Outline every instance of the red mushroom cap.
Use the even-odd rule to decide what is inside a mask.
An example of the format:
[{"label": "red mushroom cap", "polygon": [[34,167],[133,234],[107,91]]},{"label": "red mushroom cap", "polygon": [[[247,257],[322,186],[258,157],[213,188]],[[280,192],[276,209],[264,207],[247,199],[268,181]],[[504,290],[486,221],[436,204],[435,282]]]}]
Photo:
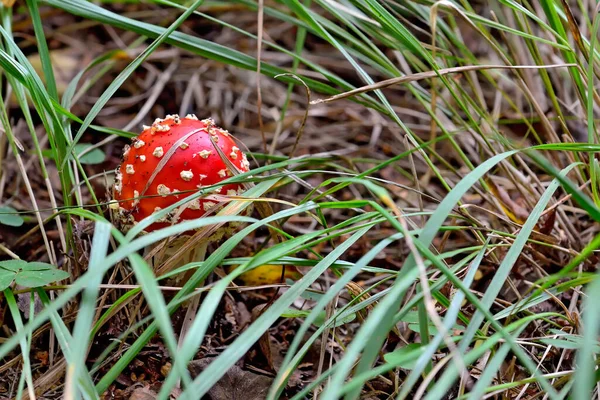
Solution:
[{"label": "red mushroom cap", "polygon": [[[213,141],[229,161],[242,172],[249,171],[249,164],[245,155],[238,147],[228,132],[214,125],[213,121],[209,119],[200,121],[194,114],[181,118],[177,115],[169,115],[164,119],[158,119],[149,127],[145,126],[143,132],[133,140],[132,146],[125,146],[122,163],[116,171],[115,183],[113,189],[113,198],[119,202],[119,218],[124,225],[130,225],[193,194],[200,188],[216,184],[233,175],[215,148]],[[166,218],[147,227],[147,232],[167,226],[179,221],[200,218],[218,204],[208,199],[196,199],[187,204],[182,212],[169,214]],[[242,184],[228,184],[214,190],[217,194],[230,195],[238,195],[243,189]],[[179,195],[171,193],[190,191]]]}]

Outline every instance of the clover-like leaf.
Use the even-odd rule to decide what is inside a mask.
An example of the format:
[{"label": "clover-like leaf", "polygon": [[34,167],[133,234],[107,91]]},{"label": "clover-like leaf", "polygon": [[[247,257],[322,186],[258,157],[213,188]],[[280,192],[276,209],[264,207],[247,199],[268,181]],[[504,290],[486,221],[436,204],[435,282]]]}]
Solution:
[{"label": "clover-like leaf", "polygon": [[106,157],[105,153],[100,149],[96,148],[87,153],[80,157],[79,158],[79,154],[90,147],[91,147],[91,144],[85,143],[80,143],[75,145],[74,150],[78,157],[80,162],[83,164],[99,164],[105,161]]},{"label": "clover-like leaf", "polygon": [[68,278],[69,274],[65,271],[60,270],[49,264],[38,262],[33,262],[26,265],[17,276],[15,280],[17,284],[27,287],[37,287],[45,285]]},{"label": "clover-like leaf", "polygon": [[10,286],[13,281],[16,274],[14,273],[10,273],[6,274],[5,271],[7,270],[4,270],[0,269],[0,291],[2,291],[6,289]]},{"label": "clover-like leaf", "polygon": [[14,281],[19,285],[30,288],[43,286],[58,281],[65,279],[70,276],[67,272],[60,270],[49,264],[40,262],[28,262],[21,260],[0,261],[0,290],[4,290],[9,287]]},{"label": "clover-like leaf", "polygon": [[19,272],[23,267],[27,265],[27,262],[23,260],[9,260],[5,261],[0,261],[0,269],[11,271],[15,273]]},{"label": "clover-like leaf", "polygon": [[6,206],[2,206],[0,209],[0,223],[6,225],[16,227],[23,225],[24,221],[23,219],[17,212],[14,208]]},{"label": "clover-like leaf", "polygon": [[22,260],[8,260],[0,262],[0,291],[3,291],[11,285],[17,274],[27,263]]}]

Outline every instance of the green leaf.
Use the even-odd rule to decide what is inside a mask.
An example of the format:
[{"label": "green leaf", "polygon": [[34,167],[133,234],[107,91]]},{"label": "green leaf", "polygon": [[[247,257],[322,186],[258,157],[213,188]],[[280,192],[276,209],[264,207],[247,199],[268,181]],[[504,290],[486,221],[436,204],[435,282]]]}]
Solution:
[{"label": "green leaf", "polygon": [[[419,333],[420,328],[419,321],[419,317],[417,311],[411,311],[406,314],[400,321],[408,323],[408,328],[414,332]],[[433,334],[437,334],[438,331],[434,323],[430,321],[428,325],[429,331]],[[460,325],[455,323],[452,328],[453,329],[462,330],[466,329]]]},{"label": "green leaf", "polygon": [[2,270],[8,270],[16,273],[20,271],[23,267],[27,265],[27,262],[22,260],[8,260],[6,261],[1,261],[0,264],[0,274],[3,274]]},{"label": "green leaf", "polygon": [[98,148],[94,149],[80,157],[78,156],[85,150],[92,146],[92,144],[85,143],[81,143],[75,145],[74,149],[75,153],[78,157],[81,164],[99,164],[105,161],[106,155],[102,150]]},{"label": "green leaf", "polygon": [[13,281],[22,286],[30,288],[42,286],[68,278],[70,276],[67,272],[60,270],[49,264],[40,262],[33,262],[29,263],[22,260],[10,260],[0,262],[0,291],[8,288]]},{"label": "green leaf", "polygon": [[0,209],[0,223],[6,225],[11,226],[18,227],[22,225],[24,221],[22,217],[16,213],[18,211],[13,208],[6,206],[2,206]]},{"label": "green leaf", "polygon": [[0,267],[0,291],[2,291],[6,289],[10,286],[13,281],[16,274],[16,273],[2,269]]},{"label": "green leaf", "polygon": [[324,294],[312,291],[305,291],[305,292],[301,294],[301,297],[307,300],[316,301],[318,301],[323,295]]},{"label": "green leaf", "polygon": [[0,291],[7,289],[11,285],[17,274],[26,263],[25,261],[19,260],[9,260],[0,262]]},{"label": "green leaf", "polygon": [[[282,313],[280,317],[289,318],[306,318],[311,312],[307,310],[301,310],[289,309]],[[342,318],[337,320],[336,320],[332,327],[338,327],[353,321],[356,317],[356,313],[352,313]],[[327,320],[325,311],[320,311],[317,316],[313,322],[314,325],[319,327],[323,325]]]},{"label": "green leaf", "polygon": [[29,287],[38,287],[42,286],[68,278],[70,276],[67,272],[56,269],[47,269],[49,270],[35,271],[24,271],[16,275],[16,283],[22,286]]},{"label": "green leaf", "polygon": [[[87,149],[93,145],[89,143],[79,143],[74,146],[74,150],[81,164],[88,164],[90,165],[95,164],[99,164],[105,161],[106,157],[105,153],[99,148],[94,149],[80,157],[78,156],[82,153]],[[47,149],[42,151],[43,157],[53,158],[52,149]]]},{"label": "green leaf", "polygon": [[406,369],[411,369],[415,367],[416,362],[420,356],[425,350],[427,347],[416,343],[411,343],[390,353],[384,354],[384,360],[388,363],[393,364],[399,367]]},{"label": "green leaf", "polygon": [[[352,313],[342,318],[336,320],[332,327],[338,327],[351,322],[356,319],[356,313]],[[313,324],[317,326],[321,326],[327,321],[326,314],[323,310],[317,316]]]},{"label": "green leaf", "polygon": [[287,318],[305,318],[309,313],[309,311],[302,310],[288,309],[282,313],[280,317]]}]

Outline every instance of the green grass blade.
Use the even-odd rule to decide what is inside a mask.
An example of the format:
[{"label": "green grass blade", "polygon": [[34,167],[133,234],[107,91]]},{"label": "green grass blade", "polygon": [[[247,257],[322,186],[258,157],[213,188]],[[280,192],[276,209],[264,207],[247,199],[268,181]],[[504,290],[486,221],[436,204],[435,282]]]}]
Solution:
[{"label": "green grass blade", "polygon": [[597,275],[594,280],[589,286],[586,292],[585,307],[583,314],[583,340],[576,354],[576,363],[577,367],[573,385],[572,394],[574,399],[581,399],[592,398],[592,393],[597,383],[596,368],[597,358],[596,353],[598,332],[600,331],[600,316],[595,307],[600,300],[600,280]]},{"label": "green grass blade", "polygon": [[[513,244],[508,251],[502,262],[496,271],[492,280],[481,301],[485,307],[491,307],[519,256],[527,242],[530,235],[538,223],[539,219],[553,195],[560,185],[558,180],[553,180],[544,193],[530,214]],[[469,345],[475,333],[484,319],[482,313],[478,311],[472,318],[459,347],[461,351],[465,351]],[[560,174],[564,177],[577,165],[573,164],[563,170]]]},{"label": "green grass blade", "polygon": [[[72,346],[72,354],[70,361],[67,365],[67,378],[65,386],[65,391],[67,397],[72,396],[79,398],[75,383],[81,379],[84,373],[88,373],[85,367],[85,362],[87,357],[90,340],[89,334],[96,309],[96,303],[99,292],[99,286],[102,282],[103,274],[94,274],[93,279],[88,286],[84,289],[81,297],[81,301],[73,331],[74,340]],[[95,226],[89,265],[87,270],[95,272],[99,265],[105,260],[108,248],[111,230],[110,224],[103,222],[96,222]]]},{"label": "green grass blade", "polygon": [[58,99],[58,93],[50,56],[39,10],[37,0],[26,0],[26,3],[29,9],[34,30],[35,35],[37,42],[39,54],[45,79],[46,86],[49,94],[53,99]]},{"label": "green grass blade", "polygon": [[[30,350],[30,346],[26,337],[22,337],[20,341],[21,350],[21,354],[23,361],[23,375],[27,384],[29,396],[34,395],[34,390],[33,377],[31,367]],[[15,324],[17,331],[23,331],[23,324],[20,312],[17,305],[17,302],[11,289],[9,288],[3,291],[11,315]],[[22,382],[19,386],[19,394],[17,394],[17,399],[20,399],[20,393],[22,386]]]},{"label": "green grass blade", "polygon": [[[426,348],[424,353],[420,356],[410,374],[404,381],[398,397],[406,397],[412,388],[417,382],[428,363],[443,341],[443,335],[439,332]],[[451,329],[455,323],[465,297],[465,293],[459,290],[454,297],[444,319],[444,325],[447,330]],[[489,238],[488,242],[484,245],[471,265],[468,272],[463,281],[465,287],[469,288],[473,281],[476,273],[482,261],[489,244]]]},{"label": "green grass blade", "polygon": [[183,398],[194,399],[205,394],[221,377],[246,352],[279,317],[289,306],[295,300],[338,258],[353,244],[371,228],[367,227],[360,230],[342,243],[330,253],[301,279],[291,287],[269,308],[269,312],[264,313],[241,334],[232,345],[227,348],[208,368],[195,378],[193,383],[183,394]]},{"label": "green grass blade", "polygon": [[[249,234],[255,230],[270,223],[270,222],[296,214],[310,211],[316,207],[314,202],[288,210],[284,210],[272,215],[269,217],[259,221],[245,217],[228,217],[224,220],[245,222],[253,222],[251,225],[244,228],[230,238],[224,243],[202,264],[202,268],[198,269],[179,292],[174,297],[168,305],[177,303],[182,298],[188,295],[200,282],[204,280],[213,269]],[[97,390],[101,393],[108,389],[111,384],[135,357],[147,342],[153,337],[157,330],[157,325],[154,323],[148,327],[99,382],[96,386]],[[198,226],[208,226],[223,220],[224,217],[208,217],[200,220],[192,221],[195,224],[205,222]],[[172,235],[167,232],[165,236],[155,237],[150,243]],[[148,236],[155,234],[156,232],[135,240],[137,242]],[[180,232],[184,232],[194,228],[186,228]],[[117,255],[116,260],[120,259],[122,255]]]},{"label": "green grass blade", "polygon": [[[317,316],[345,286],[349,282],[370,262],[388,246],[403,237],[401,232],[381,241],[370,250],[351,268],[341,277],[335,283],[319,300],[305,320],[295,336],[287,351],[278,373],[270,389],[267,399],[273,400],[279,398],[288,380],[308,348],[297,353],[298,348],[302,342],[305,334],[307,333]],[[324,330],[327,324],[322,324],[324,325],[319,331]]]}]

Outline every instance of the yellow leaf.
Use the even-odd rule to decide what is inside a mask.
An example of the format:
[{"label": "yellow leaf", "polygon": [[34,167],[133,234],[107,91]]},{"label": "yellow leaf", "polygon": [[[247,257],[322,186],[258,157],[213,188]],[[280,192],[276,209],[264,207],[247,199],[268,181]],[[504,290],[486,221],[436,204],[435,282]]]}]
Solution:
[{"label": "yellow leaf", "polygon": [[[82,67],[81,62],[81,55],[79,54],[71,48],[50,50],[50,58],[58,92],[61,96],[63,94],[72,79]],[[45,81],[41,60],[39,54],[37,53],[28,56],[28,59],[39,76]]]},{"label": "yellow leaf", "polygon": [[498,186],[490,179],[486,179],[486,183],[487,183],[490,189],[492,194],[497,198],[502,209],[509,218],[514,222],[519,224],[523,224],[527,218],[529,214],[527,210],[526,210],[511,198],[509,194],[502,188]]},{"label": "yellow leaf", "polygon": [[[247,286],[255,286],[281,283],[285,283],[286,279],[296,280],[300,279],[302,275],[295,266],[289,265],[285,266],[279,265],[264,265],[255,268],[243,274],[237,278],[240,282]],[[229,273],[238,266],[230,266],[225,269]],[[282,268],[286,268],[283,274],[283,281],[282,278]]]}]

